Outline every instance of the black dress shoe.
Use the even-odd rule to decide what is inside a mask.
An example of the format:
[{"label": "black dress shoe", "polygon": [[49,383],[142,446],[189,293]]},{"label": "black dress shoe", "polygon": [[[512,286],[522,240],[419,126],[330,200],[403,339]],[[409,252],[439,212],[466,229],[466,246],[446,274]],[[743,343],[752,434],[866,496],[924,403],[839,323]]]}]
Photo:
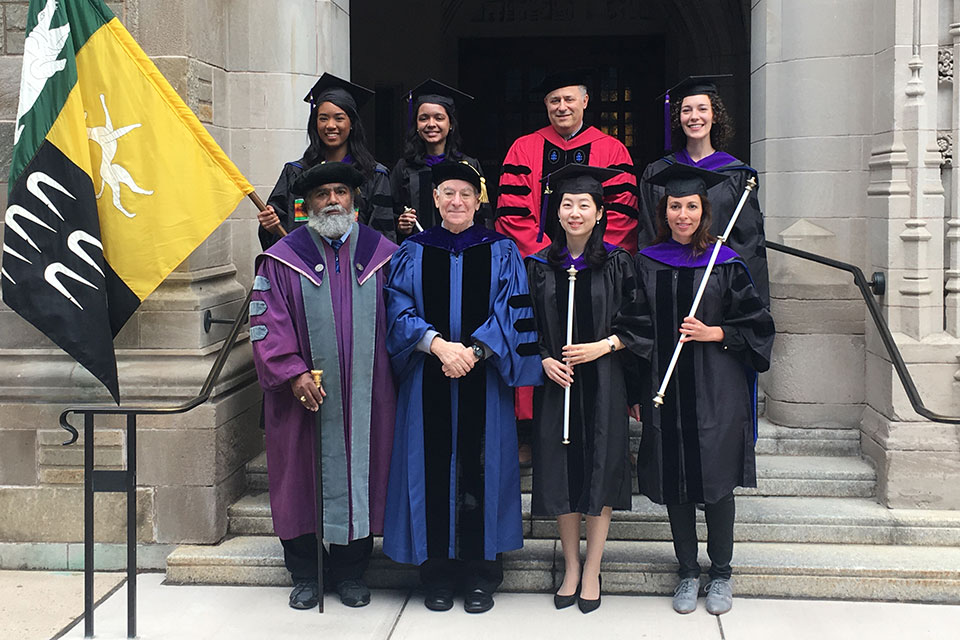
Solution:
[{"label": "black dress shoe", "polygon": [[491,609],[494,605],[494,601],[492,595],[487,593],[480,589],[475,589],[465,594],[464,605],[464,610],[468,613],[482,613]]},{"label": "black dress shoe", "polygon": [[319,585],[317,581],[303,581],[296,583],[289,597],[289,607],[296,609],[310,609],[317,606],[319,599]]},{"label": "black dress shoe", "polygon": [[336,585],[336,590],[340,597],[341,603],[349,607],[361,607],[369,604],[371,595],[368,587],[361,579],[348,579],[341,582]]},{"label": "black dress shoe", "polygon": [[[597,599],[590,600],[579,597],[577,599],[578,607],[582,613],[586,614],[598,609],[601,603],[601,597],[599,594]],[[598,576],[599,587],[602,589],[602,576]]]},{"label": "black dress shoe", "polygon": [[575,594],[567,595],[554,594],[554,602],[556,610],[563,609],[571,606],[577,602],[581,587],[579,583],[574,593]]},{"label": "black dress shoe", "polygon": [[445,588],[436,588],[428,591],[424,601],[425,607],[433,611],[446,611],[451,609],[454,603],[453,598],[453,590]]}]

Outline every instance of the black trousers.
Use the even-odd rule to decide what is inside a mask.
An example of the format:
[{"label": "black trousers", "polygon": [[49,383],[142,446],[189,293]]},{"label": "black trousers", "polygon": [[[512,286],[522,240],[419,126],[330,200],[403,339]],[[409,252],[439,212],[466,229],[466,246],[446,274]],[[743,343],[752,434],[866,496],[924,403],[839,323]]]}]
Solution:
[{"label": "black trousers", "polygon": [[[334,586],[347,579],[360,579],[367,568],[373,547],[373,535],[355,540],[345,545],[328,544],[330,550],[324,549],[324,583]],[[294,583],[318,580],[317,538],[315,534],[311,533],[287,540],[281,539],[284,552],[285,566],[290,573]]]},{"label": "black trousers", "polygon": [[420,578],[422,583],[428,591],[435,589],[448,589],[452,591],[461,586],[464,592],[470,592],[479,589],[489,594],[493,594],[503,581],[503,572],[502,559],[499,555],[496,560],[491,561],[483,560],[462,560],[438,558],[432,558],[425,561],[420,567]]},{"label": "black trousers", "polygon": [[[705,516],[707,527],[707,550],[711,563],[709,573],[710,579],[721,578],[729,579],[732,573],[731,567],[735,513],[734,494],[730,493],[715,503],[705,505]],[[695,503],[667,505],[675,552],[679,565],[678,575],[682,579],[699,577],[701,569],[698,563],[698,543],[696,529]]]}]

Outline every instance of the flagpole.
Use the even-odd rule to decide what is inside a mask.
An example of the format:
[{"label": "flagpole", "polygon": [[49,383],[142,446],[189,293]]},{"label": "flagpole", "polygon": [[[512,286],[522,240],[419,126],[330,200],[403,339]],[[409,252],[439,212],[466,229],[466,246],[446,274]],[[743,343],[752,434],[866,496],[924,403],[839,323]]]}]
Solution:
[{"label": "flagpole", "polygon": [[[258,211],[262,211],[266,210],[266,205],[255,191],[251,191],[248,195],[251,201],[258,207]],[[278,231],[280,236],[284,237],[287,235],[287,231],[283,228],[282,224],[278,223]]]}]

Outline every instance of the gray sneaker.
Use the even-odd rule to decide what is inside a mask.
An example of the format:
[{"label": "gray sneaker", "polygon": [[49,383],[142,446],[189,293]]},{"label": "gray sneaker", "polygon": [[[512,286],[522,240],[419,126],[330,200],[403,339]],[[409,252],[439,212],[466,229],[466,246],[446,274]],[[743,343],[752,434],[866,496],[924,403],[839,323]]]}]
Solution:
[{"label": "gray sneaker", "polygon": [[713,580],[706,585],[704,590],[706,594],[706,608],[709,614],[718,615],[727,613],[732,607],[732,601],[733,597],[732,584],[729,579],[718,578]]},{"label": "gray sneaker", "polygon": [[696,609],[699,584],[699,578],[687,578],[682,580],[676,587],[673,599],[673,607],[676,612],[683,614],[691,613]]}]

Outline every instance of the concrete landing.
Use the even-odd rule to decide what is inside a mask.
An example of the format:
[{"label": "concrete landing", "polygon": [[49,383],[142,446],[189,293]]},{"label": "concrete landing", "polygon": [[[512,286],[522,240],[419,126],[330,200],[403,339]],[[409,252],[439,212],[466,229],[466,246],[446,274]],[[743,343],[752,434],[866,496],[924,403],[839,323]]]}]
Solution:
[{"label": "concrete landing", "polygon": [[[575,607],[556,612],[549,594],[497,594],[495,608],[483,615],[464,614],[459,598],[453,610],[441,613],[426,611],[418,591],[374,590],[371,604],[362,611],[341,606],[335,596],[327,596],[325,613],[291,610],[287,605],[288,587],[191,587],[163,585],[161,575],[147,574],[139,576],[139,638],[147,640],[176,638],[180,640],[279,640],[307,638],[336,638],[340,640],[475,640],[522,637],[529,640],[600,636],[610,640],[635,640],[644,638],[662,640],[754,640],[758,638],[837,640],[861,636],[876,640],[937,640],[954,637],[960,625],[960,606],[848,602],[735,599],[733,611],[717,618],[706,613],[701,600],[698,610],[684,617],[673,612],[668,597],[604,595],[600,610],[584,616]],[[125,638],[125,587],[96,609],[96,638],[106,640]],[[84,637],[82,623],[63,636],[72,640]]]}]

